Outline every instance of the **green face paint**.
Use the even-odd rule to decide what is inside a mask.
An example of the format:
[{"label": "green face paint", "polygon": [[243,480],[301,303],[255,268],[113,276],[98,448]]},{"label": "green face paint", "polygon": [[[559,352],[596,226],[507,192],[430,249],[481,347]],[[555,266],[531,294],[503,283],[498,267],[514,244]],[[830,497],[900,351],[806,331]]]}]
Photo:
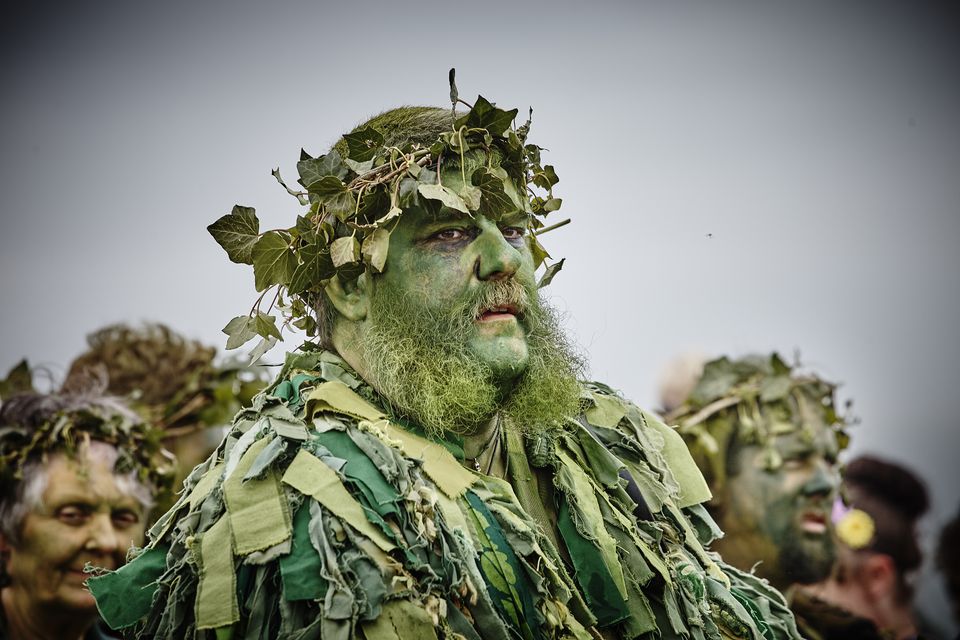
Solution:
[{"label": "green face paint", "polygon": [[[468,433],[500,410],[510,416],[517,427],[528,431],[543,429],[576,412],[579,401],[579,387],[576,377],[581,365],[560,331],[552,311],[541,303],[534,282],[534,268],[526,234],[525,214],[518,211],[494,221],[482,215],[468,216],[445,208],[432,211],[422,207],[410,207],[391,234],[389,256],[383,274],[373,279],[369,318],[358,347],[381,393],[399,410],[433,432]],[[444,170],[444,182],[454,184],[461,169],[453,166]]]},{"label": "green face paint", "polygon": [[727,534],[721,553],[729,563],[748,568],[758,561],[762,561],[756,572],[782,589],[792,583],[811,583],[826,577],[835,557],[830,511],[839,486],[839,477],[836,467],[836,443],[834,434],[821,425],[807,432],[794,432],[773,438],[772,445],[783,462],[772,469],[763,464],[770,452],[756,445],[744,446],[734,453],[733,468],[740,470],[728,480],[728,503],[722,525]]}]

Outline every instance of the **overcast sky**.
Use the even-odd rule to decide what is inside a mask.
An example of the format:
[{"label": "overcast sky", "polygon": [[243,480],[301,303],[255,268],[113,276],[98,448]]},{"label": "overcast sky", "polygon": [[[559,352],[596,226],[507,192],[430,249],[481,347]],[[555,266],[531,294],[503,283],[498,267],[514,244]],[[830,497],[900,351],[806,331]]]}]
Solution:
[{"label": "overcast sky", "polygon": [[[269,176],[276,166],[293,182],[300,147],[318,155],[356,122],[400,104],[448,104],[447,69],[456,66],[461,97],[482,95],[504,107],[535,107],[531,140],[546,147],[561,179],[557,191],[574,223],[543,238],[549,251],[568,260],[549,292],[590,357],[592,374],[645,406],[655,407],[658,373],[675,354],[692,351],[712,354],[778,350],[837,382],[860,416],[850,453],[873,452],[907,463],[930,480],[936,506],[925,527],[926,542],[960,504],[956,395],[960,387],[960,250],[960,22],[931,3],[856,0],[847,2],[543,2],[270,3],[165,1],[159,2],[31,3],[0,26],[0,288],[0,375],[25,356],[60,373],[94,328],[116,321],[160,320],[197,339],[223,346],[222,326],[255,299],[252,272],[229,262],[204,227],[238,203],[256,207],[265,229],[292,225],[298,206]],[[927,579],[920,596],[942,623],[950,625],[943,599]],[[280,346],[265,359],[281,360]]]}]

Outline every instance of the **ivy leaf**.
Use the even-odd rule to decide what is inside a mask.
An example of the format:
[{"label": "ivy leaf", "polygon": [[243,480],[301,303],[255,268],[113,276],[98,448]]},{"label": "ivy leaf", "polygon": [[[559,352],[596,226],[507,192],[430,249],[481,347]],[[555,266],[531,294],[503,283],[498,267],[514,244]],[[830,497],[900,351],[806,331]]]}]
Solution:
[{"label": "ivy leaf", "polygon": [[208,231],[222,248],[226,251],[229,259],[233,262],[241,264],[252,264],[252,249],[259,239],[259,222],[253,208],[235,205],[230,214],[223,216],[207,227]]},{"label": "ivy leaf", "polygon": [[363,162],[358,162],[348,158],[344,160],[346,165],[358,175],[362,175],[370,171],[373,165],[373,158]]},{"label": "ivy leaf", "polygon": [[276,325],[275,316],[270,316],[258,310],[255,319],[255,329],[257,334],[265,338],[272,337],[279,339],[281,339],[281,335],[279,330]]},{"label": "ivy leaf", "polygon": [[382,272],[387,258],[391,231],[384,227],[379,227],[364,239],[362,247],[362,254],[364,261],[372,267],[378,273]]},{"label": "ivy leaf", "polygon": [[296,268],[287,287],[290,294],[298,294],[333,276],[335,271],[331,258],[329,248],[324,244],[314,242],[301,247],[299,251],[301,262]]},{"label": "ivy leaf", "polygon": [[300,176],[299,183],[308,189],[311,185],[328,176],[332,176],[341,180],[345,178],[348,172],[348,168],[343,162],[339,153],[335,149],[326,155],[315,158],[306,157],[297,163],[297,169]]},{"label": "ivy leaf", "polygon": [[246,315],[233,318],[221,331],[229,337],[226,344],[226,349],[231,350],[239,347],[256,337],[257,333],[254,319]]},{"label": "ivy leaf", "polygon": [[550,197],[552,198],[547,199],[543,206],[543,210],[546,214],[557,210],[561,208],[562,203],[562,199],[558,198],[554,198]]},{"label": "ivy leaf", "polygon": [[277,344],[277,338],[271,337],[267,338],[262,338],[255,348],[249,354],[250,359],[248,365],[250,366],[256,363],[260,358]]},{"label": "ivy leaf", "polygon": [[790,391],[792,385],[790,376],[786,374],[770,376],[762,378],[760,388],[760,400],[763,402],[769,402],[786,398]]},{"label": "ivy leaf", "polygon": [[506,111],[499,109],[479,95],[473,107],[465,116],[456,121],[455,127],[467,126],[469,128],[485,128],[492,136],[501,136],[511,125],[518,112],[517,109]]},{"label": "ivy leaf", "polygon": [[344,265],[358,261],[360,256],[360,247],[359,243],[354,236],[339,237],[330,244],[330,256],[334,267],[338,268]]},{"label": "ivy leaf", "polygon": [[356,204],[355,196],[340,179],[333,176],[327,176],[314,183],[308,188],[309,192],[317,195],[328,211],[336,215],[338,219],[342,221],[348,218],[355,212]]},{"label": "ivy leaf", "polygon": [[553,264],[548,266],[537,285],[538,288],[542,288],[548,286],[552,281],[555,276],[562,268],[565,261],[565,257],[559,261]]},{"label": "ivy leaf", "polygon": [[546,250],[533,235],[529,235],[529,243],[533,259],[535,269],[540,267],[539,266],[543,263],[546,258],[550,257],[549,253]]},{"label": "ivy leaf", "polygon": [[477,211],[481,205],[481,190],[475,186],[469,185],[464,185],[458,193],[470,211]]},{"label": "ivy leaf", "polygon": [[494,220],[498,219],[503,215],[515,209],[515,205],[504,189],[504,179],[508,179],[506,172],[499,168],[494,170],[483,167],[476,170],[472,175],[471,180],[481,193],[480,213]]},{"label": "ivy leaf", "polygon": [[555,185],[560,181],[552,165],[546,165],[542,171],[537,171],[534,175],[532,180],[535,185],[549,191]]},{"label": "ivy leaf", "polygon": [[5,379],[0,380],[0,398],[6,398],[16,393],[33,391],[32,376],[28,363],[26,359],[23,359],[9,371]]},{"label": "ivy leaf", "polygon": [[435,184],[420,184],[417,191],[425,198],[439,201],[446,207],[460,211],[465,214],[469,214],[469,210],[466,204],[460,196],[446,186]]},{"label": "ivy leaf", "polygon": [[265,233],[253,247],[252,254],[256,291],[262,291],[274,284],[288,285],[297,265],[297,259],[295,254],[289,246],[290,237],[288,233],[274,230]]},{"label": "ivy leaf", "polygon": [[349,159],[359,162],[364,162],[373,159],[377,151],[383,144],[384,140],[382,135],[377,130],[370,127],[367,127],[342,136],[348,147],[348,155]]}]

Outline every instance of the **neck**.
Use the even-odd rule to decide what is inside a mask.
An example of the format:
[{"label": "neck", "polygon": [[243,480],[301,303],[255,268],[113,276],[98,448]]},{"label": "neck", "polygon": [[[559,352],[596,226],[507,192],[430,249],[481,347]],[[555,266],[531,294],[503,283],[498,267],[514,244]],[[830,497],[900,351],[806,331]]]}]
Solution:
[{"label": "neck", "polygon": [[96,613],[83,614],[76,612],[60,612],[33,602],[27,594],[13,586],[0,591],[0,598],[6,623],[6,636],[10,640],[45,640],[51,638],[59,638],[80,640],[96,621]]}]

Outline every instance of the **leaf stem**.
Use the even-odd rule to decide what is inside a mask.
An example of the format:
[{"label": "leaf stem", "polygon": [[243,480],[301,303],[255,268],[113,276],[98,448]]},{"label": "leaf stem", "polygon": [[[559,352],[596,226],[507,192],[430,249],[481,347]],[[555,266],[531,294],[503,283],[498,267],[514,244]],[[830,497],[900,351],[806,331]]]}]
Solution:
[{"label": "leaf stem", "polygon": [[533,232],[533,236],[540,236],[548,232],[564,226],[570,223],[571,219],[569,218],[549,226],[540,229]]}]

